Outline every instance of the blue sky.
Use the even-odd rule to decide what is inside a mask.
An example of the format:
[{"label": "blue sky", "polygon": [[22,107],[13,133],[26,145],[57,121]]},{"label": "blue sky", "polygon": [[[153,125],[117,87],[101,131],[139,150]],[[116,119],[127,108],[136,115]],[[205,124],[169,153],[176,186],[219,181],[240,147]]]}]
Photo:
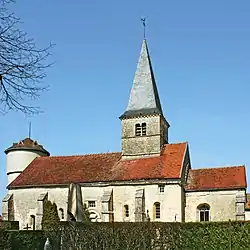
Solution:
[{"label": "blue sky", "polygon": [[98,1],[27,0],[17,2],[12,8],[23,21],[23,29],[36,39],[38,45],[44,46],[51,41],[56,44],[51,58],[55,63],[48,71],[48,76],[43,82],[50,85],[50,91],[43,94],[38,103],[44,110],[43,114],[29,118],[20,113],[10,113],[1,117],[0,130],[0,169],[1,173],[0,186],[0,198],[6,193],[5,155],[4,150],[14,142],[21,140],[28,135],[28,122],[32,120],[32,136],[54,155],[67,155],[115,151],[120,151],[120,122],[118,118],[126,108],[143,36],[143,30],[140,21],[140,16],[148,16],[147,39],[164,113],[171,125],[169,133],[170,142],[189,141],[192,167],[197,168],[243,164],[250,168],[249,150],[250,146],[250,72],[249,68],[250,48],[250,1],[219,0],[202,1],[198,0],[160,1],[139,0],[115,1]]}]

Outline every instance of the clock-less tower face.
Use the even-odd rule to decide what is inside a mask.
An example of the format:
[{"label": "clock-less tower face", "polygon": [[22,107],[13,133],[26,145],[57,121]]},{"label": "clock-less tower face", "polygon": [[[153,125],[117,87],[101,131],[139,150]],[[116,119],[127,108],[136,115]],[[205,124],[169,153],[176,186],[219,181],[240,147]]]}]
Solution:
[{"label": "clock-less tower face", "polygon": [[122,119],[122,152],[123,158],[128,158],[132,159],[132,158],[153,156],[156,155],[160,155],[163,143],[164,142],[163,138],[164,126],[161,126],[161,115],[154,115],[150,116],[135,117],[128,119]]}]

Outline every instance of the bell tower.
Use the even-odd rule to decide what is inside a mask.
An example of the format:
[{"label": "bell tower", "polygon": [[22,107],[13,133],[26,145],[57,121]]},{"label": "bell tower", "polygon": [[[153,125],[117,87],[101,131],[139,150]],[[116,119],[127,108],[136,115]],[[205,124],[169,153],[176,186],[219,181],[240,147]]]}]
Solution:
[{"label": "bell tower", "polygon": [[127,108],[125,112],[119,117],[122,124],[122,155],[123,159],[132,159],[142,157],[147,157],[160,155],[162,147],[164,144],[168,143],[168,129],[170,126],[164,117],[160,101],[155,79],[148,50],[146,39],[143,39],[139,60],[133,83]]}]

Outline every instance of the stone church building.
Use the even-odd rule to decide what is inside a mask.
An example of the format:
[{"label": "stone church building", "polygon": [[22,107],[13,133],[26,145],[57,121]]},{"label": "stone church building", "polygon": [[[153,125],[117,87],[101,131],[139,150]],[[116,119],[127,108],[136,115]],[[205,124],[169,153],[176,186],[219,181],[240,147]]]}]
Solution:
[{"label": "stone church building", "polygon": [[82,220],[83,203],[87,205],[92,221],[110,222],[112,221],[127,222],[144,221],[179,222],[245,220],[250,220],[250,204],[246,190],[247,186],[245,166],[237,166],[201,169],[192,169],[189,151],[189,146],[187,142],[169,143],[168,135],[170,126],[163,113],[149,54],[146,40],[143,40],[141,51],[127,107],[124,113],[119,117],[121,121],[121,152],[70,156],[53,156],[39,143],[29,138],[24,139],[5,150],[6,156],[6,166],[8,181],[8,192],[2,203],[3,220],[15,220],[20,222],[20,229],[40,229],[44,204],[47,199],[57,204],[59,215],[62,221],[74,217],[78,222]]}]

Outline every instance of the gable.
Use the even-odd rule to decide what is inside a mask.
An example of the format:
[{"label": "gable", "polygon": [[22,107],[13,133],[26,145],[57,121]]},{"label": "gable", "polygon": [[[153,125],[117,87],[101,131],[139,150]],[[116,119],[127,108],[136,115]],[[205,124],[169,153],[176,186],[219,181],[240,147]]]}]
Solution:
[{"label": "gable", "polygon": [[183,160],[181,172],[181,177],[184,182],[185,183],[186,183],[188,175],[188,172],[191,167],[191,163],[190,159],[189,148],[188,144],[187,144]]},{"label": "gable", "polygon": [[90,155],[72,156],[61,156],[39,157],[34,160],[8,187],[9,189],[17,187],[64,184],[77,183],[106,182],[138,180],[161,179],[173,179],[180,178],[183,161],[187,143],[179,143],[175,144],[165,144],[161,156],[137,159],[133,160],[121,160],[121,153],[89,154]]}]

